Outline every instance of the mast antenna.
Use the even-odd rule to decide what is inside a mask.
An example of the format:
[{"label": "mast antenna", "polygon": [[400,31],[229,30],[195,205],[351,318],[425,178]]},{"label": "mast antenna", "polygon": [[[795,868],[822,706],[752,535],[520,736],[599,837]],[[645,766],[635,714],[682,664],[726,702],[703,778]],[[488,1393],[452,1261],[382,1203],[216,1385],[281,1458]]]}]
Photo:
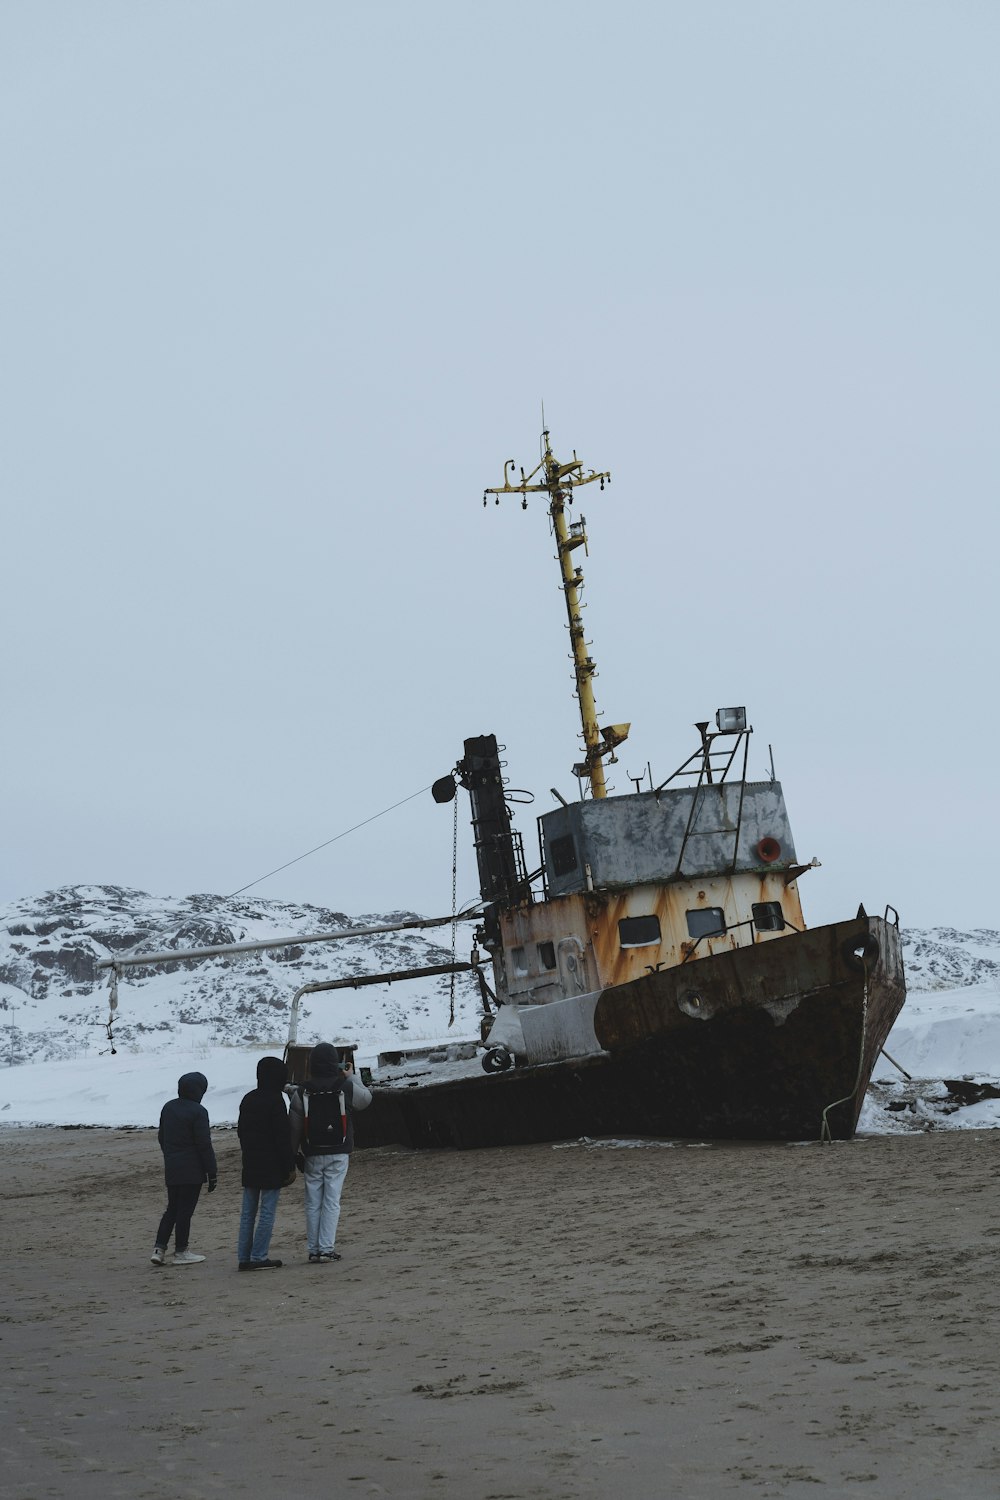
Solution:
[{"label": "mast antenna", "polygon": [[628,737],[629,723],[598,726],[592,680],[597,671],[585,639],[580,600],[583,583],[582,567],[574,566],[570,554],[582,545],[587,551],[586,518],[570,523],[565,511],[573,502],[573,490],[597,480],[602,491],[611,480],[610,472],[585,471],[574,450],[572,463],[560,463],[552,452],[549,433],[544,424],[544,406],[542,402],[542,459],[529,475],[520,469],[520,483],[513,478],[514,459],[505,462],[503,485],[484,489],[484,506],[490,493],[498,500],[502,494],[519,494],[526,510],[528,493],[546,493],[549,499],[548,510],[556,539],[569,625],[576,686],[575,691],[580,711],[585,752],[583,761],[572,768],[576,777],[589,779],[592,797],[599,800],[608,796],[603,757],[615,762],[614,750]]}]

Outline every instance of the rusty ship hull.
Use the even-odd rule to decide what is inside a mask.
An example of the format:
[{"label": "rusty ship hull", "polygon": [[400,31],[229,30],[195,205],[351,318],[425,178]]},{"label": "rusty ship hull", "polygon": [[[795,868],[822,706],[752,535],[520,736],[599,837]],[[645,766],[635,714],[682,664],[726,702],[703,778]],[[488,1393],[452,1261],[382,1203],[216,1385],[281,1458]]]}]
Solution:
[{"label": "rusty ship hull", "polygon": [[[875,1062],[906,996],[897,913],[870,919],[862,906],[853,920],[808,930],[798,882],[821,861],[799,859],[772,752],[767,777],[750,775],[751,726],[745,705],[732,704],[695,723],[696,746],[667,777],[627,774],[635,790],[616,794],[605,773],[630,733],[630,722],[600,723],[592,685],[597,670],[583,620],[581,553],[588,545],[585,517],[569,511],[581,486],[610,482],[610,474],[556,459],[545,430],[540,463],[529,473],[507,460],[502,484],[484,491],[495,498],[545,496],[566,606],[583,754],[571,767],[579,795],[571,799],[552,786],[554,805],[536,815],[537,861],[513,823],[513,808],[533,802],[532,792],[509,787],[504,747],[493,733],[466,737],[461,759],[429,788],[436,804],[454,803],[459,786],[468,793],[481,900],[468,962],[458,962],[455,937],[449,966],[340,980],[310,990],[438,973],[475,971],[483,1008],[481,1046],[405,1050],[381,1056],[375,1108],[358,1118],[357,1142],[474,1149],[597,1136],[777,1140],[850,1139]],[[458,809],[455,803],[452,846],[457,849]]]},{"label": "rusty ship hull", "polygon": [[398,1142],[415,1147],[487,1148],[596,1136],[779,1140],[849,1139],[853,1136],[871,1073],[905,997],[899,928],[882,918],[861,917],[650,973],[592,996],[592,1028],[601,1051],[499,1073],[375,1088],[376,1107],[357,1119],[358,1145]]}]

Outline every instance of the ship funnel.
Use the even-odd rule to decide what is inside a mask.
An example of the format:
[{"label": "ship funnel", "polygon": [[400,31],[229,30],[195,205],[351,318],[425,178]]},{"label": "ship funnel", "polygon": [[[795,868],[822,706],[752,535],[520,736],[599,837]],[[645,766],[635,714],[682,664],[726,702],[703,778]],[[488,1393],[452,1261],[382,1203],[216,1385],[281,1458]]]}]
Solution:
[{"label": "ship funnel", "polygon": [[525,897],[527,887],[523,867],[523,857],[519,859],[519,841],[512,830],[498,745],[494,735],[466,739],[464,743],[465,755],[456,768],[462,784],[470,793],[476,853],[483,901],[507,905]]}]

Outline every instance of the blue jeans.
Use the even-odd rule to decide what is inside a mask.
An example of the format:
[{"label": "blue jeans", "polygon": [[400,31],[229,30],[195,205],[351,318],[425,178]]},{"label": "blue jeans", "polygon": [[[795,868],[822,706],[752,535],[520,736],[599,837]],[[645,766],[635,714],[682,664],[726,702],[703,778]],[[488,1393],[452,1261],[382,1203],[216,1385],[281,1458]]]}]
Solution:
[{"label": "blue jeans", "polygon": [[277,1211],[280,1188],[266,1189],[244,1187],[238,1246],[238,1259],[241,1264],[250,1261],[259,1262],[267,1259]]},{"label": "blue jeans", "polygon": [[310,1254],[331,1253],[334,1249],[341,1208],[341,1193],[350,1160],[346,1152],[306,1157],[304,1189],[308,1250]]}]

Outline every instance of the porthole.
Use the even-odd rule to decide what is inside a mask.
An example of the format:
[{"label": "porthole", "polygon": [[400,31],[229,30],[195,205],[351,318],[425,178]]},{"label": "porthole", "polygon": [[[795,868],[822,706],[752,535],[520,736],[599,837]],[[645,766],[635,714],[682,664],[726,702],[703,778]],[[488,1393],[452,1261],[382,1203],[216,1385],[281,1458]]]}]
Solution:
[{"label": "porthole", "polygon": [[618,924],[620,945],[623,949],[659,945],[661,938],[661,928],[658,916],[654,914],[620,919]]},{"label": "porthole", "polygon": [[718,907],[706,907],[686,911],[686,917],[689,936],[694,939],[724,935],[728,929],[723,909]]},{"label": "porthole", "polygon": [[574,837],[570,834],[553,839],[550,845],[550,851],[553,875],[558,878],[569,874],[578,868],[578,859]]},{"label": "porthole", "polygon": [[538,955],[541,966],[546,970],[553,970],[557,967],[554,944],[552,941],[538,943],[537,947]]},{"label": "porthole", "polygon": [[685,1014],[694,1019],[703,1020],[709,1019],[714,1012],[715,1007],[712,1001],[705,996],[703,992],[693,988],[681,990],[677,997],[678,1008]]}]

